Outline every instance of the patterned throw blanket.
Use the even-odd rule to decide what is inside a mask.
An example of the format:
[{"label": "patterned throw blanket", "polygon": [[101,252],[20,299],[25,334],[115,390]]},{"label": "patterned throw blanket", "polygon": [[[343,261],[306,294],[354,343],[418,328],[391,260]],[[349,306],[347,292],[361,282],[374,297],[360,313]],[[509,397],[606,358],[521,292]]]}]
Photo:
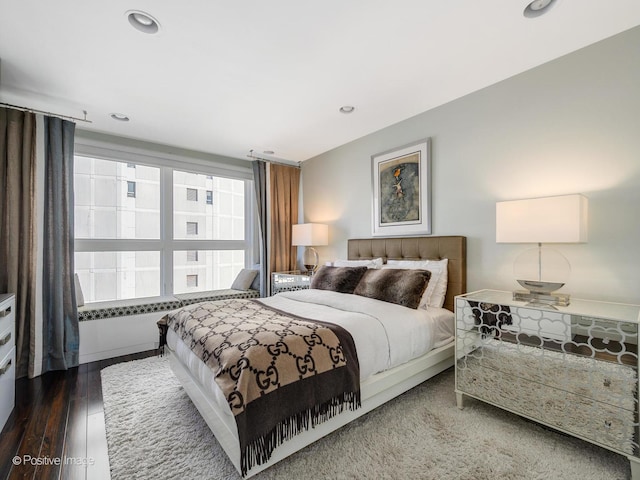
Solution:
[{"label": "patterned throw blanket", "polygon": [[214,371],[216,382],[226,397],[237,424],[241,455],[241,472],[244,476],[253,466],[268,461],[274,448],[302,431],[321,423],[348,408],[353,411],[360,406],[359,366],[354,343],[350,334],[340,326],[324,322],[306,320],[268,307],[257,300],[232,299],[191,305],[169,314],[168,324],[202,361]]}]

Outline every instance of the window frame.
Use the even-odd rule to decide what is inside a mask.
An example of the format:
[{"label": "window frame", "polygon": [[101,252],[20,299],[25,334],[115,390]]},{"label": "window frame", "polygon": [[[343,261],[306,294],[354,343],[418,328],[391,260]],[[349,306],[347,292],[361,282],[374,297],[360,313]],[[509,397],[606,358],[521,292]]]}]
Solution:
[{"label": "window frame", "polygon": [[[160,169],[160,239],[74,239],[76,252],[119,251],[160,251],[160,297],[174,296],[174,252],[188,250],[244,250],[245,267],[259,263],[258,234],[257,217],[255,213],[255,191],[253,185],[253,173],[249,162],[229,158],[228,162],[221,162],[225,158],[196,152],[184,152],[190,156],[126,146],[76,135],[74,156],[80,156],[137,165],[156,167]],[[207,240],[198,238],[179,240],[173,238],[174,229],[173,220],[173,170],[244,181],[244,207],[245,231],[244,240]],[[102,302],[91,302],[93,306]]]}]

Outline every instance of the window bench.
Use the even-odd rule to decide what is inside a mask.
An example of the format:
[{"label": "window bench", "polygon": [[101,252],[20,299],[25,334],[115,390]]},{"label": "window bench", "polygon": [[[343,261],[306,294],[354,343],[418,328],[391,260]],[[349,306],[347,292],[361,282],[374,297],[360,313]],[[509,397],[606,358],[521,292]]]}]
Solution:
[{"label": "window bench", "polygon": [[255,290],[244,291],[228,289],[163,297],[155,297],[95,303],[79,307],[80,353],[80,363],[86,363],[155,349],[159,347],[157,322],[169,311],[200,301],[207,301],[234,298],[252,298],[259,297],[259,292]]},{"label": "window bench", "polygon": [[89,304],[78,308],[79,322],[142,314],[147,313],[169,311],[191,304],[204,301],[211,301],[238,298],[256,298],[260,296],[258,290],[249,290],[245,291],[228,289],[182,294],[177,294],[173,296],[120,300]]}]

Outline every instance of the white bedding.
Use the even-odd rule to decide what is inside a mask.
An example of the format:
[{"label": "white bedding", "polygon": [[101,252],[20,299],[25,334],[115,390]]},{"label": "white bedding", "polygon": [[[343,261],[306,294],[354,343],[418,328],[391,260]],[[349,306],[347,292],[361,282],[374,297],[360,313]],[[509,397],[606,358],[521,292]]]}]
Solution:
[{"label": "white bedding", "polygon": [[[325,290],[310,289],[288,292],[283,292],[271,297],[260,299],[265,305],[305,318],[335,323],[346,329],[353,337],[359,361],[361,382],[365,380],[376,373],[398,366],[429,351],[452,341],[454,337],[454,314],[448,310],[441,308],[413,309],[356,295],[339,293]],[[215,382],[213,371],[202,362],[181,340],[170,328],[167,337],[168,346],[178,358],[195,376],[221,407],[231,415],[225,398]]]}]

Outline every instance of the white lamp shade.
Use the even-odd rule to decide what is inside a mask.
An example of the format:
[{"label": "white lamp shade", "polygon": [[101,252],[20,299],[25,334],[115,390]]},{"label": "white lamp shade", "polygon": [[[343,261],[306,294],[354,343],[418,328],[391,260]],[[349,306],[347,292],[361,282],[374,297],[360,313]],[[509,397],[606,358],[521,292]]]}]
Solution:
[{"label": "white lamp shade", "polygon": [[328,225],[312,223],[307,223],[305,224],[301,224],[293,225],[292,230],[292,246],[323,246],[328,245]]},{"label": "white lamp shade", "polygon": [[496,203],[496,242],[501,243],[582,243],[587,242],[587,230],[588,202],[587,198],[579,194],[500,202]]}]

